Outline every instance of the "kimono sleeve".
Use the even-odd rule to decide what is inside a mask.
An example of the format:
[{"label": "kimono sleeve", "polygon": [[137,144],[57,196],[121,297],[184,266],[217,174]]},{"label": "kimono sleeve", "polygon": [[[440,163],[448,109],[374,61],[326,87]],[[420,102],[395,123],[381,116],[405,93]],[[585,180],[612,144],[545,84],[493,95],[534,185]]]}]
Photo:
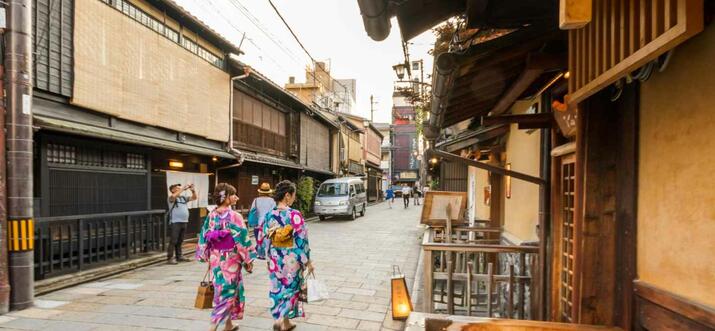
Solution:
[{"label": "kimono sleeve", "polygon": [[309,244],[307,227],[305,223],[305,220],[299,210],[291,210],[290,215],[290,222],[293,228],[295,246],[299,253],[303,264],[307,263],[310,259],[310,249]]},{"label": "kimono sleeve", "polygon": [[249,237],[246,225],[240,214],[233,212],[232,221],[227,225],[230,231],[236,245],[237,252],[241,258],[243,263],[251,263],[256,257],[256,251],[255,246]]},{"label": "kimono sleeve", "polygon": [[206,233],[209,229],[210,218],[212,214],[208,214],[205,218],[198,237],[198,242],[196,252],[196,259],[201,262],[209,262],[209,253],[205,236]]}]

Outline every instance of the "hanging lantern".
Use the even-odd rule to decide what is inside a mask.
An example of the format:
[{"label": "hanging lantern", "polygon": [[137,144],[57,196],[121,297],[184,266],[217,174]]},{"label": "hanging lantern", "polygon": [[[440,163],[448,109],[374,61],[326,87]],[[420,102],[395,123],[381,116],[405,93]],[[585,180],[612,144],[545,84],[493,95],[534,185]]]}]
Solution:
[{"label": "hanging lantern", "polygon": [[393,264],[393,274],[391,278],[391,296],[392,316],[393,320],[406,320],[413,310],[411,299],[407,287],[404,274],[401,273],[399,266]]}]

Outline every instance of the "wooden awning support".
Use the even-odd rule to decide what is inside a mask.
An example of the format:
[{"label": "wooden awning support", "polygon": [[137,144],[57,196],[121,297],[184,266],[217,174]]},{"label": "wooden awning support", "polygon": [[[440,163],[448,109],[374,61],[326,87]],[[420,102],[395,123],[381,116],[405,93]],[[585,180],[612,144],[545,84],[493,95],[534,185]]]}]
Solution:
[{"label": "wooden awning support", "polygon": [[538,113],[534,114],[503,115],[494,117],[482,117],[482,126],[488,126],[517,123],[519,129],[528,129],[551,128],[553,123],[553,115],[550,113]]},{"label": "wooden awning support", "polygon": [[490,116],[496,116],[502,114],[508,110],[513,104],[543,73],[547,71],[560,69],[566,66],[566,54],[552,54],[534,53],[529,56],[526,67],[517,80],[506,92],[490,112]]},{"label": "wooden awning support", "polygon": [[466,158],[450,153],[433,149],[429,149],[424,153],[429,157],[433,156],[464,164],[492,172],[498,174],[510,177],[539,185],[545,185],[547,184],[545,180],[541,178],[510,170]]}]

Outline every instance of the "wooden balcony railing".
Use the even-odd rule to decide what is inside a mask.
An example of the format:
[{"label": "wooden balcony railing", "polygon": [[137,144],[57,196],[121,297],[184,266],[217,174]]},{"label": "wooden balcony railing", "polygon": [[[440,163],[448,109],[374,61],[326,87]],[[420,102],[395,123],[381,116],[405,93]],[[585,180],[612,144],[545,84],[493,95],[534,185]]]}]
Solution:
[{"label": "wooden balcony railing", "polygon": [[502,229],[483,227],[456,227],[450,229],[431,227],[426,230],[422,245],[424,252],[424,311],[428,313],[441,313],[472,316],[529,319],[536,316],[535,302],[532,298],[536,290],[533,285],[532,278],[536,273],[538,247],[528,246],[502,245],[499,238]]}]

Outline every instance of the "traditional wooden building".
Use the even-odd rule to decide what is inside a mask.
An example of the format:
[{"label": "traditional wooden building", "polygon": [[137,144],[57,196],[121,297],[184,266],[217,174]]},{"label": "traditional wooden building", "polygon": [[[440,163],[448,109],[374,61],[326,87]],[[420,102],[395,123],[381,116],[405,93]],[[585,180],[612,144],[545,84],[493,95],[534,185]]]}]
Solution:
[{"label": "traditional wooden building", "polygon": [[383,136],[381,132],[368,120],[359,116],[341,113],[340,115],[347,119],[347,120],[361,131],[359,135],[361,150],[360,163],[364,168],[364,173],[368,197],[368,201],[373,202],[378,200],[381,195],[382,179],[382,171],[380,167],[381,157],[381,147]]},{"label": "traditional wooden building", "polygon": [[[493,39],[463,40],[435,60],[433,110],[430,122],[433,139],[461,121],[473,121],[469,131],[456,134],[453,141],[437,141],[430,155],[469,167],[467,178],[476,178],[477,187],[469,201],[475,201],[481,186],[489,185],[489,212],[483,228],[458,228],[450,241],[439,243],[439,229],[428,231],[425,242],[425,311],[444,308],[450,314],[459,312],[460,304],[477,314],[570,323],[606,325],[628,330],[710,330],[715,328],[715,272],[711,238],[715,233],[713,209],[715,194],[707,174],[715,169],[708,161],[713,152],[708,143],[714,130],[711,106],[714,49],[713,1],[694,0],[652,1],[532,1],[427,3],[423,1],[405,1],[380,12],[372,12],[382,1],[361,1],[367,32],[377,40],[386,37],[384,17],[396,16],[406,40],[448,17],[465,13],[464,28],[509,30]],[[476,259],[472,267],[443,265],[442,261],[469,261],[475,253],[493,260],[495,270]],[[487,216],[476,200],[476,211],[470,212],[471,222]],[[520,246],[506,242],[511,237],[528,239]],[[497,296],[508,305],[493,307],[491,296]],[[488,244],[494,233],[499,233],[499,247]],[[509,129],[497,136],[488,134],[502,125]],[[695,151],[696,159],[682,158],[684,151]],[[487,293],[479,294],[480,286],[487,283]],[[531,260],[531,271],[522,273]],[[526,285],[521,277],[532,279]]]},{"label": "traditional wooden building", "polygon": [[[170,0],[107,0],[61,1],[37,0],[33,2],[34,83],[33,118],[35,133],[34,191],[35,197],[35,279],[43,279],[129,258],[143,252],[164,250],[164,211],[167,207],[167,173],[191,176],[183,184],[201,180],[200,202],[206,203],[212,183],[210,176],[217,167],[234,161],[236,156],[227,150],[230,124],[228,107],[230,78],[234,73],[227,65],[229,54],[240,55],[239,49]],[[201,209],[192,210],[188,238],[198,230]]]},{"label": "traditional wooden building", "polygon": [[[241,201],[238,205],[240,209],[247,209],[257,195],[258,186],[263,182],[267,182],[274,186],[280,181],[286,179],[295,181],[305,175],[312,177],[319,182],[335,176],[332,165],[335,155],[331,150],[332,141],[339,127],[337,123],[327,117],[320,111],[304,103],[291,93],[282,88],[254,70],[249,70],[248,76],[234,82],[233,123],[233,134],[234,144],[241,152],[241,163],[227,166],[221,169],[218,178],[237,184]],[[248,66],[238,62],[237,69],[244,70]]]}]

